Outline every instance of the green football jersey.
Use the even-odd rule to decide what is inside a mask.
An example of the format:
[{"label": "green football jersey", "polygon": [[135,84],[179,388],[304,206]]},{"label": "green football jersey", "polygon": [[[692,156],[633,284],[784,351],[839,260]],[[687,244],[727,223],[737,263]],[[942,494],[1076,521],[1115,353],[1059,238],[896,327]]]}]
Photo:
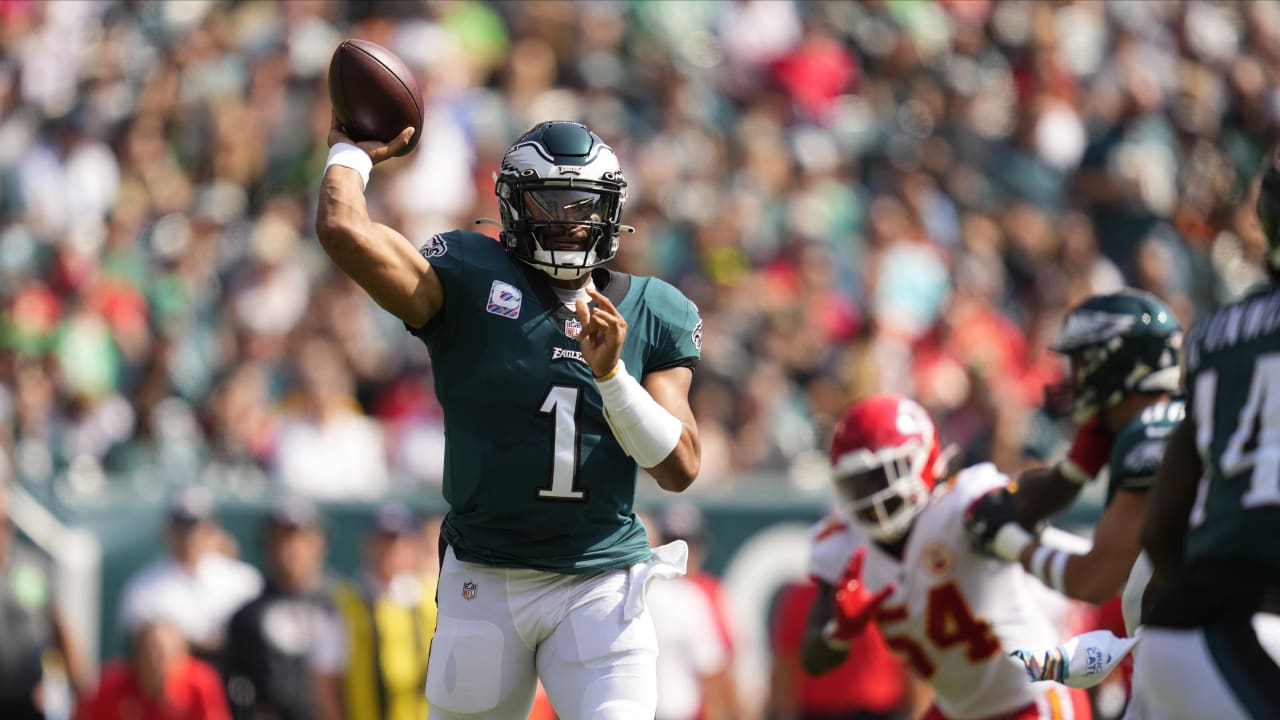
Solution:
[{"label": "green football jersey", "polygon": [[1280,567],[1280,441],[1280,285],[1271,283],[1213,314],[1197,325],[1189,337],[1186,352],[1188,403],[1196,428],[1196,443],[1205,468],[1191,513],[1186,549],[1187,562],[1206,557],[1236,556]]},{"label": "green football jersey", "polygon": [[[546,275],[509,255],[501,244],[481,234],[455,231],[436,236],[421,249],[444,286],[444,306],[425,327],[415,332],[429,348],[436,393],[444,411],[446,441],[443,494],[450,507],[441,533],[462,561],[580,575],[624,567],[648,559],[650,552],[644,529],[633,512],[638,467],[617,442],[604,418],[601,398],[575,338],[582,327],[573,312],[557,297]],[[629,325],[621,356],[628,370],[638,381],[647,373],[679,366],[695,367],[700,354],[702,326],[696,307],[675,288],[660,280],[597,269],[592,276],[597,289],[612,301]]]},{"label": "green football jersey", "polygon": [[1108,463],[1108,480],[1106,504],[1110,504],[1118,491],[1143,492],[1150,490],[1169,435],[1185,416],[1185,402],[1181,397],[1151,404],[1131,420],[1116,437]]}]

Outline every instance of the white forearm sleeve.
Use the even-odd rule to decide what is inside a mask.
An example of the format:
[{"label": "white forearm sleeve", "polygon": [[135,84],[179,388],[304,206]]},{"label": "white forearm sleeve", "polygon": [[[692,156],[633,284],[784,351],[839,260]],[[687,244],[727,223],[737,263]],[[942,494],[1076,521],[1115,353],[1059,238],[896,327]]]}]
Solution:
[{"label": "white forearm sleeve", "polygon": [[658,403],[628,372],[620,359],[616,372],[605,380],[596,383],[602,398],[606,418],[621,447],[643,468],[652,468],[667,458],[678,443],[683,432],[683,423]]}]

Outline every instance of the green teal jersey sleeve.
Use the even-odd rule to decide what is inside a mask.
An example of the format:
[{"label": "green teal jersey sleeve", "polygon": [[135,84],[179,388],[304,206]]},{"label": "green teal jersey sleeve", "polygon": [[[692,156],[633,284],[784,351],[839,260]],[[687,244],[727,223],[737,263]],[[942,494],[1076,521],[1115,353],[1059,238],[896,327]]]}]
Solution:
[{"label": "green teal jersey sleeve", "polygon": [[1146,492],[1151,488],[1156,471],[1163,455],[1166,442],[1169,435],[1185,416],[1185,402],[1181,397],[1156,403],[1146,408],[1125,426],[1117,437],[1109,459],[1109,482],[1107,499],[1108,505],[1117,491]]},{"label": "green teal jersey sleeve", "polygon": [[451,288],[456,295],[460,292],[460,285],[465,282],[468,266],[467,257],[476,253],[468,253],[467,247],[476,243],[494,242],[486,236],[456,230],[434,235],[425,243],[418,248],[420,254],[428,261],[442,285],[445,303],[435,317],[422,328],[405,327],[412,333],[421,336],[434,326],[444,324]]},{"label": "green teal jersey sleeve", "polygon": [[702,338],[702,322],[696,306],[675,287],[659,279],[646,278],[643,293],[645,311],[642,316],[644,324],[641,329],[647,348],[644,359],[643,374],[680,366],[695,369],[700,358]]}]

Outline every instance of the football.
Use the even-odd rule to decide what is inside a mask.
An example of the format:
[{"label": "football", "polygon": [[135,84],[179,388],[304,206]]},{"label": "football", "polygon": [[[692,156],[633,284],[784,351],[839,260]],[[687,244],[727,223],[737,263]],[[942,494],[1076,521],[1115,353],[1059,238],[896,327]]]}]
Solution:
[{"label": "football", "polygon": [[400,58],[387,49],[375,43],[357,39],[347,39],[338,46],[332,57],[329,69],[329,92],[334,111],[346,134],[357,142],[374,140],[382,142],[390,142],[407,126],[413,126],[415,131],[407,146],[398,155],[406,155],[415,148],[423,131],[423,103],[421,93],[413,74]]}]

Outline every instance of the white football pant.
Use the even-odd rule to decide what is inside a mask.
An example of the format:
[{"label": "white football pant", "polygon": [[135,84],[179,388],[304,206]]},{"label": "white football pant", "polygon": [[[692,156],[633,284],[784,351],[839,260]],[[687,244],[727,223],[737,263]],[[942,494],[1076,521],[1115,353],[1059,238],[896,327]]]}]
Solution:
[{"label": "white football pant", "polygon": [[651,578],[682,574],[687,550],[682,542],[656,549],[654,559],[640,566],[593,575],[568,575],[532,570],[498,568],[458,561],[451,547],[446,552],[439,577],[437,629],[432,642],[426,690],[432,720],[476,719],[525,720],[528,716],[539,677],[561,720],[652,720],[655,714],[657,642],[652,617],[643,600],[644,587]]}]

